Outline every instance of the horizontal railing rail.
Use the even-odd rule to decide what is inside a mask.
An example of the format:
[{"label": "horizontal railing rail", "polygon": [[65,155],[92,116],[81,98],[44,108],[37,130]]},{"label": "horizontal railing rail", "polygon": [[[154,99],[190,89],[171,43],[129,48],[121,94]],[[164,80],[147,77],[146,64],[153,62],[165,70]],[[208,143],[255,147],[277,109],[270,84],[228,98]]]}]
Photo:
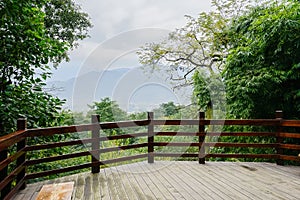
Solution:
[{"label": "horizontal railing rail", "polygon": [[[88,168],[94,173],[100,172],[100,166],[135,160],[148,158],[148,163],[153,163],[155,159],[160,157],[197,159],[200,163],[204,164],[206,159],[212,158],[259,159],[266,159],[270,161],[276,161],[277,164],[282,165],[286,161],[300,162],[300,158],[297,154],[291,155],[286,153],[287,149],[300,153],[300,143],[287,143],[291,138],[299,141],[300,137],[300,131],[298,132],[300,125],[300,120],[283,120],[281,112],[276,112],[277,119],[218,120],[205,119],[204,113],[200,113],[198,120],[157,120],[153,119],[153,113],[148,113],[148,119],[142,120],[115,122],[100,122],[100,116],[93,115],[91,124],[47,128],[31,129],[26,129],[26,120],[22,119],[18,120],[17,131],[11,134],[0,137],[0,171],[1,181],[0,183],[1,199],[10,199],[18,190],[26,187],[26,182],[29,180],[62,173],[66,173]],[[69,166],[50,169],[29,173],[28,168],[59,161],[63,161],[75,158],[85,158],[86,162],[73,166]],[[28,144],[27,142],[34,138],[49,137],[56,135],[63,135],[75,133],[86,136],[83,138],[72,138],[71,140],[55,142],[51,141],[44,144]],[[273,138],[272,142],[228,142],[210,140],[215,137],[262,137]],[[75,150],[78,146],[82,147],[79,152],[74,151],[66,154],[31,158],[34,153],[42,151],[52,150],[56,148],[69,147],[74,147]],[[264,153],[222,152],[218,153],[209,151],[213,148],[228,148],[240,150],[242,148],[248,148],[271,149],[273,153]],[[241,131],[226,131],[222,130],[222,126],[244,126],[271,127],[272,131],[243,132]],[[126,134],[114,135],[105,135],[105,130],[120,129],[128,129],[138,127],[144,127],[143,131],[137,132],[128,130]],[[163,131],[158,128],[166,126],[177,126],[184,130],[186,125],[194,127],[194,131]],[[122,154],[121,157],[113,156],[107,159],[101,159],[101,155],[113,153],[117,154],[127,150],[135,150],[136,154]],[[127,144],[121,142],[132,139],[136,141],[138,138],[142,138],[139,143],[135,142]],[[163,140],[163,138],[176,138],[180,139],[168,141]],[[183,152],[179,152],[168,150],[173,148],[181,150],[184,149]],[[178,137],[191,138],[188,142],[181,139]],[[208,127],[221,127],[217,131]],[[290,132],[290,128],[296,128]],[[159,151],[164,147],[164,151]]]}]

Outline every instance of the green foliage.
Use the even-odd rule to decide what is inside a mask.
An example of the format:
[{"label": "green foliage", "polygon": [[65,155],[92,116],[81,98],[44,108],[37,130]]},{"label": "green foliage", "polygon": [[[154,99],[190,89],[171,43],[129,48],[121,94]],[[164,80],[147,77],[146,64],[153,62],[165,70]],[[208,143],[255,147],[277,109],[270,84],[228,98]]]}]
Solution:
[{"label": "green foliage", "polygon": [[[201,110],[205,110],[209,119],[212,115],[212,108],[220,113],[219,117],[223,118],[222,112],[226,111],[229,118],[274,118],[274,110],[283,110],[286,118],[299,118],[300,112],[300,59],[300,39],[299,35],[300,21],[300,6],[299,1],[291,0],[274,1],[238,0],[212,0],[212,4],[217,9],[209,13],[200,13],[198,18],[188,17],[188,21],[185,26],[170,33],[169,37],[161,43],[151,43],[144,46],[138,53],[141,63],[154,67],[161,66],[166,67],[172,81],[182,81],[175,88],[193,84],[193,102],[197,103]],[[275,142],[271,139],[260,137],[225,137],[220,140],[227,142]],[[258,153],[268,152],[273,153],[274,149],[259,150],[253,149],[241,148],[237,150],[242,153],[250,153],[254,151]],[[249,131],[256,129],[252,127],[229,127],[228,131]],[[233,149],[216,148],[213,151],[222,152]],[[214,105],[221,106],[216,109]],[[265,127],[260,129],[266,131]]]},{"label": "green foliage", "polygon": [[256,1],[252,0],[231,0],[227,1],[221,0],[212,0],[212,6],[216,9],[212,11],[200,13],[197,19],[186,15],[187,21],[185,26],[177,29],[169,34],[168,38],[159,43],[149,43],[143,46],[138,52],[140,62],[145,65],[146,69],[152,69],[163,68],[166,73],[170,74],[170,79],[176,88],[194,85],[194,102],[199,104],[200,110],[211,110],[213,106],[215,110],[220,110],[222,105],[224,106],[225,94],[225,89],[222,83],[222,78],[220,75],[224,68],[224,62],[227,56],[229,47],[228,42],[228,36],[225,32],[231,20],[243,14],[248,8],[254,6]]},{"label": "green foliage", "polygon": [[[228,35],[228,46],[231,46],[226,62],[226,66],[223,75],[225,81],[227,94],[227,101],[230,118],[274,118],[274,114],[275,110],[283,110],[284,117],[290,119],[295,118],[299,118],[300,110],[300,100],[299,96],[300,86],[300,57],[300,39],[299,35],[300,27],[300,5],[298,1],[285,0],[278,2],[270,2],[266,4],[249,9],[246,14],[233,20],[226,34]],[[240,142],[274,142],[274,139],[259,137],[240,137],[236,139]],[[274,153],[275,149],[267,149],[264,151],[262,149],[254,151],[258,153]],[[239,152],[251,153],[253,150],[242,148]],[[223,138],[223,140],[233,141],[235,138]],[[290,149],[286,153],[296,155]],[[292,143],[299,143],[299,141],[293,139]],[[253,127],[247,127],[247,130],[253,130]],[[238,132],[240,128],[235,128]],[[266,128],[261,129],[266,131]]]},{"label": "green foliage", "polygon": [[89,115],[93,114],[97,114],[101,116],[100,117],[101,122],[108,122],[121,121],[126,119],[127,115],[127,113],[120,108],[118,104],[114,101],[107,97],[98,102],[95,102],[91,105],[89,106],[91,110],[89,113]]},{"label": "green foliage", "polygon": [[[92,106],[91,104],[89,107],[90,107],[91,111],[88,112],[88,115],[95,114],[101,115],[100,116],[100,121],[103,122],[108,122],[123,121],[127,119],[127,113],[120,108],[118,104],[114,101],[107,97],[103,99],[99,102],[94,102]],[[125,130],[117,128],[118,129],[114,129],[104,130],[105,135],[108,136],[126,134]],[[131,144],[135,142],[135,138],[130,138],[128,139],[118,140],[118,143],[114,144],[117,146],[128,144]]]},{"label": "green foliage", "polygon": [[166,116],[170,116],[176,114],[178,111],[178,106],[175,105],[174,102],[167,102],[169,103],[164,103],[160,106],[163,108],[163,114]]},{"label": "green foliage", "polygon": [[[141,63],[154,66],[168,66],[171,81],[182,81],[175,87],[193,84],[194,88],[194,100],[202,110],[210,110],[215,105],[224,106],[213,110],[222,110],[229,109],[229,118],[273,118],[274,111],[278,109],[284,110],[286,117],[293,118],[299,116],[300,107],[299,102],[299,53],[299,1],[270,1],[232,0],[228,1],[218,0],[213,0],[212,3],[216,10],[209,13],[200,13],[198,18],[187,17],[188,21],[185,26],[172,32],[166,40],[160,43],[151,43],[144,46],[138,53]],[[225,91],[227,95],[227,102],[230,106],[225,108]],[[225,82],[226,89],[221,85]],[[220,71],[223,77],[219,76]]]},{"label": "green foliage", "polygon": [[81,12],[79,7],[74,4],[71,0],[62,1],[54,0],[43,0],[39,1],[31,0],[27,1],[17,0],[4,0],[0,2],[0,60],[0,129],[1,135],[6,134],[14,130],[16,125],[15,120],[19,117],[28,117],[29,127],[46,126],[50,126],[55,124],[57,120],[57,116],[63,102],[43,91],[46,79],[51,76],[50,70],[63,60],[68,59],[67,52],[75,46],[77,40],[87,38],[87,30],[91,25],[86,14]]},{"label": "green foliage", "polygon": [[63,119],[60,123],[60,125],[72,125],[77,124],[79,125],[91,123],[91,116],[89,116],[81,112],[76,112],[68,110],[62,110],[60,113],[61,118]]},{"label": "green foliage", "polygon": [[57,98],[55,98],[48,94],[42,91],[33,91],[29,84],[24,84],[16,86],[8,87],[3,95],[7,98],[0,97],[0,115],[3,120],[5,119],[4,125],[6,125],[4,130],[7,132],[12,131],[15,127],[16,121],[18,117],[26,117],[28,121],[28,127],[52,126],[57,125],[62,118],[56,111],[60,109],[63,102]]},{"label": "green foliage", "polygon": [[[61,40],[61,41],[65,41],[65,45],[67,45],[67,47],[72,49],[78,45],[77,41],[85,39],[88,35],[88,30],[91,26],[89,19],[89,17],[87,13],[82,12],[80,6],[76,4],[73,0],[51,0],[46,3],[44,7],[45,13],[45,22],[46,32],[49,37]],[[68,57],[67,56],[67,52],[64,52],[64,58]]]},{"label": "green foliage", "polygon": [[140,112],[138,113],[133,113],[129,114],[129,119],[134,120],[142,120],[147,119],[147,113],[145,112]]},{"label": "green foliage", "polygon": [[207,108],[211,109],[212,107],[211,97],[210,94],[210,90],[208,86],[208,82],[213,79],[207,78],[204,74],[200,74],[200,71],[195,71],[194,75],[193,76],[194,84],[193,97],[194,99],[192,100],[198,104],[196,105],[199,105],[200,110],[206,110]]},{"label": "green foliage", "polygon": [[229,38],[229,45],[232,46],[226,62],[226,68],[224,72],[224,77],[226,82],[227,96],[227,102],[230,108],[230,113],[232,117],[241,118],[273,118],[275,110],[283,110],[286,118],[294,118],[299,117],[300,111],[300,99],[299,95],[300,87],[300,39],[299,35],[300,27],[300,6],[299,2],[291,1],[284,1],[281,3],[273,3],[269,5],[256,7],[252,9],[245,15],[233,21],[228,32]]}]

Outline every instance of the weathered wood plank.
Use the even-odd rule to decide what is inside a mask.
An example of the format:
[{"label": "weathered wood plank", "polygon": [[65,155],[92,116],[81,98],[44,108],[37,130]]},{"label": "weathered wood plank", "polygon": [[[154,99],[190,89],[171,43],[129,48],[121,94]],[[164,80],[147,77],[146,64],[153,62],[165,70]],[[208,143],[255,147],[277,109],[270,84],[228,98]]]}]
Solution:
[{"label": "weathered wood plank", "polygon": [[246,181],[252,185],[252,186],[256,188],[256,194],[262,196],[260,195],[265,194],[269,197],[272,197],[276,199],[297,199],[297,192],[300,196],[299,191],[299,183],[297,186],[298,189],[295,189],[290,182],[289,179],[282,179],[278,173],[277,172],[275,173],[269,170],[266,170],[265,166],[253,165],[252,166],[250,162],[246,164],[251,167],[250,169],[252,168],[257,169],[251,173],[248,168],[243,167],[237,167],[236,165],[231,168],[234,169],[236,173],[240,174],[240,177],[244,177],[248,176],[248,181]]},{"label": "weathered wood plank", "polygon": [[134,183],[136,186],[137,182],[133,183],[133,181],[135,181],[133,177],[128,178],[128,173],[126,171],[123,167],[124,165],[116,167],[115,166],[112,170],[116,172],[118,175],[120,183],[121,181],[122,187],[126,192],[126,197],[131,200],[136,200],[141,199],[137,196],[137,192],[139,192],[133,187],[132,186]]},{"label": "weathered wood plank", "polygon": [[144,165],[141,163],[137,163],[135,164],[127,165],[123,165],[123,169],[127,172],[128,181],[129,179],[131,186],[135,191],[138,198],[139,199],[144,200],[142,199],[154,200],[155,195],[145,180],[144,177],[139,175],[140,173],[144,173],[141,168],[140,165]]},{"label": "weathered wood plank", "polygon": [[[300,176],[297,177],[287,176],[287,173],[283,174],[279,172],[277,166],[273,169],[277,171],[267,170],[265,170],[266,169],[264,166],[264,170],[259,170],[261,171],[259,171],[261,175],[266,176],[270,178],[272,182],[272,188],[276,190],[276,191],[280,191],[280,195],[284,196],[282,197],[295,198],[299,198],[300,194],[299,185],[300,187],[300,180],[299,178]],[[298,174],[300,171],[300,169],[298,169]]]},{"label": "weathered wood plank", "polygon": [[201,167],[202,168],[207,166],[199,166],[199,164],[194,162],[195,168],[189,167],[189,170],[186,170],[183,164],[178,164],[178,168],[179,172],[184,173],[183,176],[187,177],[187,179],[191,184],[196,186],[198,188],[199,198],[200,199],[207,199],[216,200],[223,199],[223,193],[218,190],[216,191],[211,187],[215,184],[211,184],[211,181],[205,177],[206,169],[205,171],[201,170],[198,170],[197,167]]},{"label": "weathered wood plank", "polygon": [[[219,170],[215,168],[215,166],[208,163],[206,164],[204,172],[200,178],[203,177],[203,178],[211,191],[213,192],[211,193],[216,193],[224,199],[245,199],[245,197],[241,194],[237,193],[235,188],[232,188],[232,185],[228,183],[224,184],[224,180],[223,179],[220,175],[220,173],[223,173],[223,171],[220,172]],[[197,169],[199,167],[195,166],[193,166]],[[205,173],[206,169],[209,172]],[[231,182],[233,181],[231,180],[230,180]],[[215,181],[210,181],[213,180]]]},{"label": "weathered wood plank", "polygon": [[[115,188],[115,196],[117,196],[120,200],[124,199],[125,200],[129,200],[129,198],[127,194],[122,181],[122,177],[120,177],[118,171],[117,173],[117,168],[111,167],[112,168],[107,168],[104,170],[109,171],[110,171],[110,175],[107,177],[109,182],[109,187],[111,188]],[[114,199],[118,199],[116,198],[111,198]]]},{"label": "weathered wood plank", "polygon": [[[175,197],[175,193],[176,195],[177,191],[172,184],[172,181],[167,179],[161,175],[165,174],[165,168],[168,166],[161,166],[161,168],[154,167],[157,169],[155,171],[151,171],[151,169],[153,169],[152,164],[150,165],[142,165],[142,166],[147,174],[153,179],[150,180],[154,181],[151,183],[154,184],[161,190],[164,195],[165,199],[178,199],[176,198]],[[157,162],[159,163],[155,163],[155,165],[159,165],[161,163]],[[177,198],[179,199],[181,198]]]},{"label": "weathered wood plank", "polygon": [[[248,176],[242,176],[241,174],[237,174],[235,168],[239,166],[235,165],[231,166],[233,167],[229,166],[226,169],[219,166],[215,166],[214,168],[219,172],[223,171],[221,172],[223,173],[217,173],[219,177],[219,179],[223,181],[224,183],[228,183],[228,180],[230,180],[230,184],[228,184],[228,187],[233,188],[244,196],[241,197],[248,199],[268,199],[268,196],[266,196],[262,193],[257,193],[257,188],[253,187],[250,183],[252,179],[248,179]],[[249,171],[249,176],[252,176],[251,171]],[[241,181],[244,184],[240,184]],[[253,170],[255,171],[254,167]],[[230,195],[229,192],[228,195]]]},{"label": "weathered wood plank", "polygon": [[[161,179],[161,184],[166,184],[167,186],[167,188],[174,198],[175,199],[185,199],[187,198],[183,195],[185,194],[180,193],[179,188],[174,184],[174,180],[168,176],[167,172],[169,171],[168,165],[171,163],[167,162],[167,163],[160,162],[156,164],[160,164],[162,170],[157,170],[157,171],[163,179]],[[149,165],[145,165],[149,170],[151,166]]]},{"label": "weathered wood plank", "polygon": [[[145,168],[145,164],[141,164],[140,167],[141,168],[143,172],[138,175],[139,176],[143,177],[144,180],[146,184],[147,184],[154,195],[155,199],[167,199],[165,193],[164,195],[164,191],[156,184],[155,175],[152,174],[154,173],[153,170],[150,174],[150,171]],[[151,165],[155,165],[155,163],[151,163]]]},{"label": "weathered wood plank", "polygon": [[99,178],[98,174],[93,174],[91,175],[92,177],[92,193],[95,200],[97,199],[101,199],[101,193],[102,193],[100,185]]},{"label": "weathered wood plank", "polygon": [[101,199],[106,200],[110,200],[111,198],[109,191],[108,184],[107,185],[107,180],[106,176],[105,169],[102,170],[101,169],[99,174],[94,174],[97,175],[98,175],[98,179],[100,184],[99,183],[100,187],[99,189],[100,191]]}]

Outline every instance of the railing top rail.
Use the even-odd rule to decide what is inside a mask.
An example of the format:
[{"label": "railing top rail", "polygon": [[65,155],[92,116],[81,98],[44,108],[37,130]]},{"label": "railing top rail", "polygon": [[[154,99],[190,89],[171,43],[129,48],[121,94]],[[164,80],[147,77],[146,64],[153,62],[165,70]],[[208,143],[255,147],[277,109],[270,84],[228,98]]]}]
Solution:
[{"label": "railing top rail", "polygon": [[197,119],[192,120],[184,119],[182,120],[153,120],[152,123],[154,125],[203,125],[243,125],[262,126],[276,126],[280,125],[281,120],[279,119],[203,119],[205,120]]},{"label": "railing top rail", "polygon": [[0,137],[0,149],[4,149],[20,141],[25,137],[46,136],[57,134],[71,133],[87,131],[101,129],[124,128],[128,127],[145,126],[149,125],[150,123],[153,125],[240,125],[263,126],[273,126],[296,127],[300,127],[300,120],[293,120],[271,119],[212,119],[198,120],[200,119],[191,120],[187,119],[179,120],[155,120],[149,121],[148,119],[146,120],[123,121],[117,122],[106,122],[90,124],[79,125],[65,126],[46,128],[40,128],[17,131],[13,133]]},{"label": "railing top rail", "polygon": [[281,126],[286,127],[300,127],[300,120],[282,120],[281,125]]},{"label": "railing top rail", "polygon": [[138,120],[134,121],[129,121],[111,122],[107,122],[90,124],[78,125],[66,126],[54,127],[46,128],[28,129],[27,132],[26,136],[28,137],[43,136],[50,136],[56,134],[72,133],[79,132],[95,130],[100,129],[104,129],[123,128],[128,127],[145,126],[149,124],[149,120]]},{"label": "railing top rail", "polygon": [[145,126],[149,125],[150,121],[148,119],[146,120],[137,120],[127,121],[111,122],[104,122],[100,123],[100,125],[101,129],[105,129],[120,128],[124,128],[140,126]]},{"label": "railing top rail", "polygon": [[0,151],[9,147],[20,141],[26,137],[25,135],[27,131],[25,130],[19,130],[21,131],[17,131],[7,135],[0,137]]},{"label": "railing top rail", "polygon": [[78,132],[89,131],[99,129],[99,124],[83,124],[85,125],[80,125],[64,126],[56,127],[44,128],[28,129],[27,132],[26,136],[28,137],[43,136],[50,136],[56,134],[73,133]]}]

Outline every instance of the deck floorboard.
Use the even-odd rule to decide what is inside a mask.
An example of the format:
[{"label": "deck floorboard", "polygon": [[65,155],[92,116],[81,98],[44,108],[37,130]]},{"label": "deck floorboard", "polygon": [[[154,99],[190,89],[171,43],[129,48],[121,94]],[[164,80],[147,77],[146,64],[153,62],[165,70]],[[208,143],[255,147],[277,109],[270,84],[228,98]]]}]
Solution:
[{"label": "deck floorboard", "polygon": [[194,200],[203,199],[207,200],[248,199],[258,200],[263,199],[299,199],[300,195],[300,166],[279,166],[273,163],[235,162],[206,162],[205,166],[193,161],[157,161],[150,165],[146,161],[101,169],[100,173],[94,174],[88,172],[73,175],[52,180],[27,185],[26,189],[18,192],[12,200],[35,200],[43,185],[53,183],[74,182],[74,190],[72,196],[72,200],[96,200],[100,199],[107,200],[140,200],[171,199]]}]

